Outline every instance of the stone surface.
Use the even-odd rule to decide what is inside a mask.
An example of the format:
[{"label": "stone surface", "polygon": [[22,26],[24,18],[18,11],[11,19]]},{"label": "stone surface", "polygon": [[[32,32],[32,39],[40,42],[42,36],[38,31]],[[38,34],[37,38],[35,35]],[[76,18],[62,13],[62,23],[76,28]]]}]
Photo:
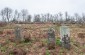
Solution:
[{"label": "stone surface", "polygon": [[68,35],[64,35],[64,37],[62,39],[62,46],[66,48],[66,49],[70,49],[70,37],[69,39]]},{"label": "stone surface", "polygon": [[23,40],[23,37],[21,35],[21,28],[18,26],[16,26],[15,29],[15,39],[18,43],[19,40],[19,42]]},{"label": "stone surface", "polygon": [[53,28],[50,28],[48,31],[48,49],[54,49],[55,47],[55,32]]},{"label": "stone surface", "polygon": [[60,30],[61,42],[63,47],[67,49],[70,49],[70,35],[69,28],[66,26],[61,26]]}]

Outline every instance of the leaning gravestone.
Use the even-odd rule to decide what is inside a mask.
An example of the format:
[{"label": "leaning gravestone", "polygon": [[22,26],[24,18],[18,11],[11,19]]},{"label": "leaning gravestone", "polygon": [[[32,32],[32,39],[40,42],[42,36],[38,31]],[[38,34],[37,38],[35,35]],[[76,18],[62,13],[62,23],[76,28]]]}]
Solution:
[{"label": "leaning gravestone", "polygon": [[61,26],[60,29],[60,33],[62,46],[66,48],[66,49],[70,49],[70,35],[69,28],[66,26]]},{"label": "leaning gravestone", "polygon": [[18,26],[16,26],[15,29],[15,41],[18,42],[22,41],[23,39],[23,37],[21,35],[21,28]]},{"label": "leaning gravestone", "polygon": [[55,49],[55,33],[53,28],[50,28],[48,31],[48,49]]}]

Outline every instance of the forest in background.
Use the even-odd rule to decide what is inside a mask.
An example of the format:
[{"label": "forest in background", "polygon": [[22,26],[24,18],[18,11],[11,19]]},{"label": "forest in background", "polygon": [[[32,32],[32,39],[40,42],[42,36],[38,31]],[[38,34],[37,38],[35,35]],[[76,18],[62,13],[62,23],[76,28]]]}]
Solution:
[{"label": "forest in background", "polygon": [[47,13],[45,14],[37,14],[31,15],[27,9],[23,9],[19,12],[18,10],[14,10],[8,7],[3,8],[0,12],[1,19],[0,23],[50,23],[48,22],[55,23],[63,23],[67,24],[65,23],[70,24],[84,24],[85,22],[85,15],[83,12],[82,15],[80,15],[77,13],[76,13],[72,16],[67,13],[69,12],[64,12],[66,13],[62,14],[62,12],[61,12],[54,14]]}]

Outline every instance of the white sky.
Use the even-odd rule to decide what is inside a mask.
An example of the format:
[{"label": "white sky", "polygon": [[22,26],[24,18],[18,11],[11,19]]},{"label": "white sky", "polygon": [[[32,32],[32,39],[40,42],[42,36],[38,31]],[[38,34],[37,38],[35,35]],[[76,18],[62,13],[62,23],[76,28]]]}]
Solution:
[{"label": "white sky", "polygon": [[50,13],[55,14],[59,12],[65,12],[66,11],[70,14],[78,13],[82,14],[80,13],[85,13],[85,5],[84,7],[85,3],[85,0],[0,0],[0,10],[4,8],[5,7],[9,7],[13,9],[13,10],[18,9],[20,11],[22,9],[28,9],[29,13],[34,14],[41,13],[39,14],[44,13]]}]

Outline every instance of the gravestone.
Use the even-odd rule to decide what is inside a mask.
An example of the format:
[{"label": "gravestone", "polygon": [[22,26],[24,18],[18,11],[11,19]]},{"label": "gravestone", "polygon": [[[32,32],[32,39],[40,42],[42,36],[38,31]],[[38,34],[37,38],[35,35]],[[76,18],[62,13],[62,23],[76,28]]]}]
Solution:
[{"label": "gravestone", "polygon": [[15,29],[15,41],[18,42],[22,41],[23,39],[23,37],[21,35],[21,28],[18,26],[16,26]]},{"label": "gravestone", "polygon": [[48,31],[48,49],[55,49],[55,33],[53,28],[50,28]]},{"label": "gravestone", "polygon": [[63,47],[67,49],[70,49],[70,32],[68,31],[70,31],[68,27],[66,26],[62,26],[61,25],[60,30],[61,42]]}]

